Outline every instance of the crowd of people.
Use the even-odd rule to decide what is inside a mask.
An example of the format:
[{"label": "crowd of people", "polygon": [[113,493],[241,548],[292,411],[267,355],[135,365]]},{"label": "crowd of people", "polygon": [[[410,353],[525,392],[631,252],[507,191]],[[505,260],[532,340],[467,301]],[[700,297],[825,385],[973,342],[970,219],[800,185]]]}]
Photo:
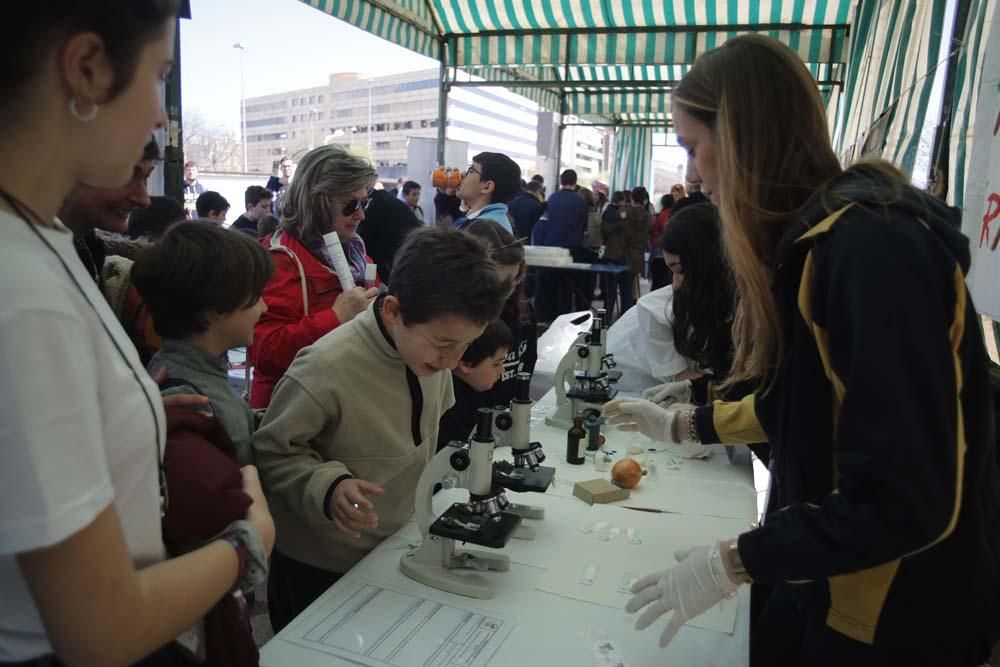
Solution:
[{"label": "crowd of people", "polygon": [[[157,85],[172,66],[177,2],[39,3],[25,9],[18,34],[31,48],[5,50],[0,148],[19,167],[0,178],[0,369],[3,464],[0,468],[0,665],[254,665],[259,659],[246,608],[265,585],[271,624],[277,632],[409,519],[418,477],[440,446],[469,435],[477,408],[510,402],[517,373],[532,372],[537,356],[536,308],[559,308],[536,283],[534,308],[527,292],[526,242],[559,246],[627,266],[616,288],[633,327],[635,397],[606,405],[607,423],[669,443],[751,444],[773,472],[764,524],[721,542],[687,550],[635,584],[628,606],[641,630],[671,612],[659,642],[665,647],[685,622],[752,581],[751,656],[755,664],[978,665],[1000,634],[1000,479],[986,353],[964,279],[970,254],[950,208],[911,187],[884,162],[841,168],[830,147],[825,112],[811,77],[794,53],[769,38],[743,35],[700,57],[673,93],[675,130],[689,154],[688,187],[675,186],[655,210],[645,189],[594,195],[568,169],[548,199],[541,176],[524,183],[517,163],[500,153],[478,153],[455,190],[436,192],[433,225],[419,205],[420,184],[403,179],[394,191],[378,190],[370,162],[336,146],[319,146],[246,193],[244,212],[225,229],[229,202],[198,184],[197,164],[186,165],[185,202],[153,202],[145,185],[161,154],[149,134],[166,123]],[[247,398],[229,387],[227,351],[245,346],[254,371]],[[655,289],[633,305],[648,249]]]}]

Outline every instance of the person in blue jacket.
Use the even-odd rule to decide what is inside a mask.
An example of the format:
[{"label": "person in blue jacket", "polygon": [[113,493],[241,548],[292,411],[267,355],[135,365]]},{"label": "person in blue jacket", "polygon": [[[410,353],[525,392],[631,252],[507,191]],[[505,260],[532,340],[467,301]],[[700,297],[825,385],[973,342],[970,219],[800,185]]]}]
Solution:
[{"label": "person in blue jacket", "polygon": [[461,230],[477,219],[491,220],[499,224],[509,232],[513,232],[507,205],[521,190],[521,168],[509,157],[501,153],[483,152],[474,157],[463,178],[456,193],[463,203],[466,211],[465,216],[455,221],[455,229]]}]

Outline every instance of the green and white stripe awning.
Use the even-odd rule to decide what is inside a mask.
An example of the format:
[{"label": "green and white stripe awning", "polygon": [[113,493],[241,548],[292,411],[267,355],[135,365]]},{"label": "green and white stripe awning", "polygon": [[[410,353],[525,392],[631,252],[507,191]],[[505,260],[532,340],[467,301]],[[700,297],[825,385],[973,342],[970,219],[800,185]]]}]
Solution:
[{"label": "green and white stripe awning", "polygon": [[612,164],[611,183],[611,191],[630,190],[638,186],[646,187],[648,191],[652,192],[652,137],[654,130],[650,127],[619,127],[615,133],[614,160]]},{"label": "green and white stripe awning", "polygon": [[752,32],[768,34],[793,48],[806,63],[844,62],[847,54],[847,25],[817,28],[718,30],[684,32],[651,28],[620,31],[589,30],[584,33],[545,32],[537,34],[478,34],[447,37],[449,65],[465,67],[506,62],[540,64],[590,63],[603,65],[632,64],[664,65],[691,64],[698,55],[721,45],[730,38]]},{"label": "green and white stripe awning", "polygon": [[974,126],[987,40],[990,30],[991,21],[997,20],[997,0],[971,0],[966,30],[961,43],[965,46],[959,56],[956,87],[952,107],[952,128],[949,147],[948,201],[959,207],[963,207],[966,185],[966,173],[971,154]]},{"label": "green and white stripe awning", "polygon": [[[698,56],[739,34],[755,32],[771,35],[798,53],[815,78],[826,103],[835,145],[845,163],[862,156],[882,156],[909,172],[913,168],[928,107],[942,41],[948,0],[301,0],[325,12],[387,40],[443,62],[447,69],[444,85],[502,85],[548,109],[579,117],[583,122],[641,126],[639,132],[621,134],[620,149],[643,158],[636,142],[645,138],[645,129],[670,125],[670,92]],[[987,24],[993,19],[998,0],[961,0],[970,4],[967,28],[955,41],[958,56],[950,144],[949,192],[953,202],[961,203]],[[643,181],[637,167],[629,167],[628,182]]]},{"label": "green and white stripe awning", "polygon": [[852,41],[848,77],[833,125],[837,144],[846,163],[864,156],[879,156],[891,161],[908,173],[913,170],[939,56],[947,0],[911,0],[888,3],[863,0],[858,9]]},{"label": "green and white stripe awning", "polygon": [[[374,34],[447,64],[449,85],[466,85],[481,80],[503,84],[549,109],[618,124],[669,119],[668,93],[699,55],[742,33],[757,32],[771,35],[796,51],[810,68],[826,95],[843,82],[851,44],[850,25],[856,0],[545,0],[302,0],[319,9]],[[626,101],[610,99],[618,95],[630,96]]]}]

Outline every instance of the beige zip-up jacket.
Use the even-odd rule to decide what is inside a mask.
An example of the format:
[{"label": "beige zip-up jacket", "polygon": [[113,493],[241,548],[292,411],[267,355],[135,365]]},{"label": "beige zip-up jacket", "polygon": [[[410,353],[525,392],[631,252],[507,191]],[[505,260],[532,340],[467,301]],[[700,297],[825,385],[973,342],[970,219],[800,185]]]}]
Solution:
[{"label": "beige zip-up jacket", "polygon": [[[276,548],[290,558],[335,573],[344,573],[407,521],[414,509],[414,493],[420,475],[435,453],[439,419],[455,403],[451,375],[446,371],[419,378],[406,367],[375,311],[382,305],[380,299],[352,321],[327,334],[300,352],[277,386],[263,422],[252,440],[262,482],[278,529]],[[337,529],[325,510],[336,484],[347,475],[379,484],[386,493],[381,497],[370,496],[380,520],[376,529],[363,531],[360,539],[351,538]]]}]

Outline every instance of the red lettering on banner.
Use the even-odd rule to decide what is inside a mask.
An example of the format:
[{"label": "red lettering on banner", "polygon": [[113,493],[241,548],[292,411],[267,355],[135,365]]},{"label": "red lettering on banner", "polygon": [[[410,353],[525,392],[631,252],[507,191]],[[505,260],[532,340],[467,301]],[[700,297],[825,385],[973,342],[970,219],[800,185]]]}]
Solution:
[{"label": "red lettering on banner", "polygon": [[[986,204],[986,212],[983,217],[983,222],[979,244],[980,249],[988,242],[990,230],[989,227],[991,222],[1000,216],[1000,194],[996,193],[992,193],[987,197]],[[992,244],[991,251],[996,250],[998,241],[1000,243],[1000,234],[998,234],[997,240]]]}]

